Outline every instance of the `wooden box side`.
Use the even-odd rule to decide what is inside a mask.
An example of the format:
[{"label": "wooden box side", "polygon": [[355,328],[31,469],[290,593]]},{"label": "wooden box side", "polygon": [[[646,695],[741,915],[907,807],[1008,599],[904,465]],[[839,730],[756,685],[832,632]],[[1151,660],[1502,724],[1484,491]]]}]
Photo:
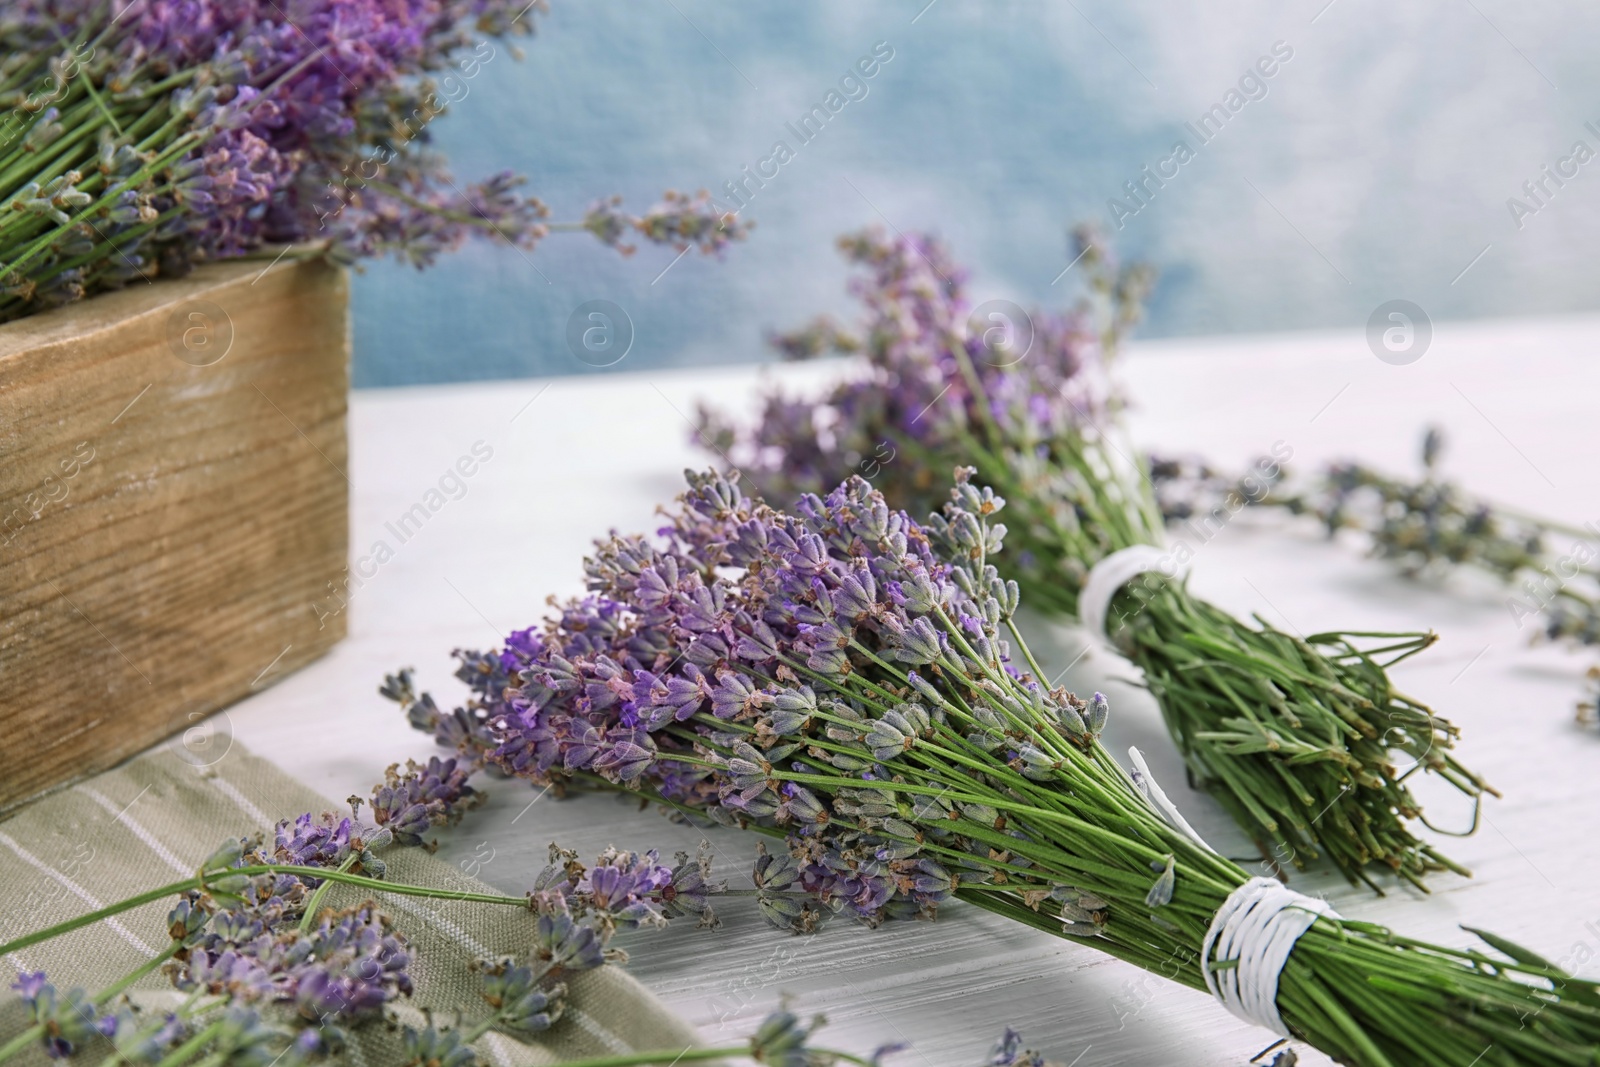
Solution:
[{"label": "wooden box side", "polygon": [[[349,377],[348,285],[343,271],[320,260],[273,265],[239,262],[207,266],[187,278],[138,286],[0,327],[0,768],[0,811],[51,788],[99,772],[320,656],[344,635],[344,615],[315,611],[345,568],[348,541],[347,408]],[[191,747],[194,760],[206,759],[204,743]]]}]

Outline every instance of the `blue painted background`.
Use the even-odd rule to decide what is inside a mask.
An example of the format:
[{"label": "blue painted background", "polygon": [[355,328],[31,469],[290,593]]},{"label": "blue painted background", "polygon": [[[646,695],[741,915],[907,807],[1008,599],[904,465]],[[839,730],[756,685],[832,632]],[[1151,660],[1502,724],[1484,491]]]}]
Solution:
[{"label": "blue painted background", "polygon": [[[576,218],[596,195],[618,193],[640,210],[667,187],[716,192],[786,139],[796,154],[748,205],[758,229],[720,263],[691,254],[662,275],[672,251],[647,247],[627,261],[583,235],[554,235],[532,255],[476,243],[425,274],[389,263],[370,264],[355,285],[356,383],[364,386],[594,372],[566,349],[566,319],[585,300],[611,299],[631,315],[637,340],[618,370],[764,360],[763,329],[798,325],[820,311],[849,312],[834,236],[869,223],[939,231],[972,268],[975,297],[1005,296],[1027,305],[1069,301],[1065,228],[1076,219],[1099,219],[1125,251],[1163,268],[1144,336],[1265,331],[1359,325],[1384,300],[1413,299],[1437,320],[1587,309],[1597,306],[1600,161],[1583,166],[1559,188],[1546,177],[1542,208],[1515,221],[1507,202],[1559,164],[1580,140],[1600,152],[1600,68],[1593,60],[1600,10],[1574,2],[1514,0],[1249,0],[1201,5],[1162,0],[894,0],[735,4],[724,0],[557,0],[519,63],[503,47],[432,131],[459,176],[476,177],[507,166],[526,174],[556,219]],[[786,130],[879,41],[895,56],[810,144],[799,145]],[[1294,52],[1204,147],[1185,126],[1219,102],[1277,41]],[[1183,137],[1196,155],[1118,231],[1107,205],[1146,164],[1155,167]]]}]

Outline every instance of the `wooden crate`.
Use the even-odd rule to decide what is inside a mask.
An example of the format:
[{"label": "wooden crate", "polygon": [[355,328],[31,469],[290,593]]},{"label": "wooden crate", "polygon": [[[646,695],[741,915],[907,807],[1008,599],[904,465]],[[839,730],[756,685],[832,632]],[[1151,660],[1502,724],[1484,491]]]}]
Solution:
[{"label": "wooden crate", "polygon": [[228,741],[218,722],[198,726],[207,715],[321,656],[344,635],[346,614],[314,610],[341,581],[347,550],[348,287],[343,271],[324,262],[238,263],[208,265],[184,279],[145,284],[0,326],[0,812],[60,784],[90,776],[167,737],[189,731],[185,751],[195,763],[219,756]]}]

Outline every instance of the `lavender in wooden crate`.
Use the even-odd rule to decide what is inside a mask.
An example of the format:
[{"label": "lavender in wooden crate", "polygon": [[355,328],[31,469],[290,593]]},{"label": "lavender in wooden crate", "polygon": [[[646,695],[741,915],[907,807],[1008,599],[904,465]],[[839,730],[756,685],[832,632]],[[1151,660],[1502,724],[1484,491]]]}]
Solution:
[{"label": "lavender in wooden crate", "polygon": [[572,223],[551,222],[546,205],[520,191],[525,180],[507,171],[476,181],[455,178],[430,144],[432,123],[502,52],[516,52],[506,39],[532,33],[544,0],[304,0],[290,5],[197,0],[17,0],[0,20],[0,202],[9,207],[0,224],[0,322],[154,276],[183,274],[193,262],[246,255],[265,245],[311,243],[345,261],[387,255],[423,268],[473,235],[530,249],[555,230],[586,231],[627,253],[626,236],[713,253],[745,235],[749,225],[715,208],[707,195],[671,193],[641,216],[624,213],[615,199],[602,199]]}]

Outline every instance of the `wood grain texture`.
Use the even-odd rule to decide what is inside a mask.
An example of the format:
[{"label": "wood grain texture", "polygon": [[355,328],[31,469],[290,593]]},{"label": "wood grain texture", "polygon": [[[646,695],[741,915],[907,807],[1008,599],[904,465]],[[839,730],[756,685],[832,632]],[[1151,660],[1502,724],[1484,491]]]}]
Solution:
[{"label": "wood grain texture", "polygon": [[[139,286],[0,327],[0,708],[0,811],[51,787],[99,772],[320,656],[345,633],[345,615],[318,612],[345,565],[348,517],[346,420],[349,359],[347,282],[341,270],[321,262],[290,262],[264,269],[261,263],[213,264],[184,279]],[[206,760],[206,732],[201,728],[192,758]]]}]

